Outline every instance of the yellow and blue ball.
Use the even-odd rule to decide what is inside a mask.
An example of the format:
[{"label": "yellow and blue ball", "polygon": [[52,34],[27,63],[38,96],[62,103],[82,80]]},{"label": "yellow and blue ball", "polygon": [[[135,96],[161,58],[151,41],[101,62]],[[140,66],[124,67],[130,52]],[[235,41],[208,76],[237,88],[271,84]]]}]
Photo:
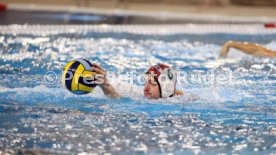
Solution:
[{"label": "yellow and blue ball", "polygon": [[77,59],[72,61],[71,61],[65,65],[63,72],[62,79],[63,85],[71,92],[75,94],[80,95],[89,93],[93,91],[97,85],[95,82],[94,76],[96,73],[92,71],[92,65],[88,60],[84,59]]}]

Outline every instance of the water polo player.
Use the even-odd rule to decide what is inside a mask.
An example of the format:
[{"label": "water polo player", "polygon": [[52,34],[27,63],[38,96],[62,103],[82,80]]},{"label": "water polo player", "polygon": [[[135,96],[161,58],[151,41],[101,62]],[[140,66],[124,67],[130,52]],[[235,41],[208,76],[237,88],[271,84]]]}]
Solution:
[{"label": "water polo player", "polygon": [[[144,96],[150,99],[156,99],[160,98],[171,97],[177,95],[183,95],[183,92],[179,91],[176,90],[176,86],[177,76],[176,71],[172,68],[166,65],[162,64],[156,64],[158,65],[151,66],[147,71],[145,77],[146,82],[144,88]],[[103,91],[105,95],[111,98],[119,98],[120,96],[115,90],[111,84],[110,84],[106,78],[106,71],[101,68],[98,64],[93,63],[94,68],[93,66],[92,70],[98,74],[97,82]]]}]

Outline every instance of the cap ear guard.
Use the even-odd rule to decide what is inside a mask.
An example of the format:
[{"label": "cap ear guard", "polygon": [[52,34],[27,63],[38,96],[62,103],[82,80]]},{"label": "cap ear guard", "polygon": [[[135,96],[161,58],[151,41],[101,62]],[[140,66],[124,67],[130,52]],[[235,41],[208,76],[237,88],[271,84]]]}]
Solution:
[{"label": "cap ear guard", "polygon": [[165,68],[161,71],[161,75],[158,77],[158,81],[160,85],[161,93],[162,96],[160,97],[170,97],[174,95],[175,93],[175,87],[177,78],[176,73],[172,68]]}]

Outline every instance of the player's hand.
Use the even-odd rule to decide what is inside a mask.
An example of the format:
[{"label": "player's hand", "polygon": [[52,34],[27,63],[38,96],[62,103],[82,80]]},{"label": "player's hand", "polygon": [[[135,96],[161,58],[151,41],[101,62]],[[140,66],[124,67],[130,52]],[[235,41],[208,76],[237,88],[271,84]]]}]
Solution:
[{"label": "player's hand", "polygon": [[229,41],[225,43],[223,47],[220,51],[219,57],[222,58],[226,58],[229,51],[229,49],[231,45],[233,42],[231,41]]},{"label": "player's hand", "polygon": [[107,83],[107,77],[106,79],[107,71],[105,70],[99,65],[95,63],[92,63],[93,66],[92,69],[93,72],[96,72],[96,75],[94,76],[95,80],[95,83],[99,85],[100,86],[101,86],[106,83]]}]

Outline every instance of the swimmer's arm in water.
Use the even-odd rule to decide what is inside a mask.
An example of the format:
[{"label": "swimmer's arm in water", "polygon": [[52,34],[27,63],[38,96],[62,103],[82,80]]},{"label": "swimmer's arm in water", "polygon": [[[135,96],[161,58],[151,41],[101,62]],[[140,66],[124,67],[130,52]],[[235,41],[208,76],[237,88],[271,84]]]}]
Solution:
[{"label": "swimmer's arm in water", "polygon": [[176,90],[175,93],[176,96],[180,96],[184,95],[184,92],[180,90]]},{"label": "swimmer's arm in water", "polygon": [[194,101],[199,100],[199,96],[192,94],[189,95],[184,93],[184,92],[180,90],[176,90],[175,95],[178,96],[184,96],[185,95],[187,99],[187,101]]},{"label": "swimmer's arm in water", "polygon": [[121,96],[117,93],[113,87],[108,81],[106,78],[106,74],[107,74],[105,70],[104,70],[97,64],[93,63],[92,65],[95,67],[92,67],[92,71],[96,72],[98,77],[94,77],[96,78],[96,82],[97,82],[100,88],[101,88],[105,95],[106,96],[110,98],[120,98]]},{"label": "swimmer's arm in water", "polygon": [[221,49],[220,53],[220,57],[222,58],[226,58],[230,48],[234,48],[239,50],[247,54],[254,55],[254,56],[269,57],[276,57],[276,51],[273,51],[267,48],[257,44],[244,42],[237,42],[229,41],[225,43],[223,48]]},{"label": "swimmer's arm in water", "polygon": [[111,84],[107,81],[103,84],[99,85],[101,88],[105,95],[105,96],[115,99],[116,98],[120,98],[121,97],[115,90]]},{"label": "swimmer's arm in water", "polygon": [[196,101],[200,99],[201,98],[197,95],[193,94],[187,94],[183,91],[179,90],[176,90],[175,95],[178,96],[185,96],[188,102],[189,101]]}]

